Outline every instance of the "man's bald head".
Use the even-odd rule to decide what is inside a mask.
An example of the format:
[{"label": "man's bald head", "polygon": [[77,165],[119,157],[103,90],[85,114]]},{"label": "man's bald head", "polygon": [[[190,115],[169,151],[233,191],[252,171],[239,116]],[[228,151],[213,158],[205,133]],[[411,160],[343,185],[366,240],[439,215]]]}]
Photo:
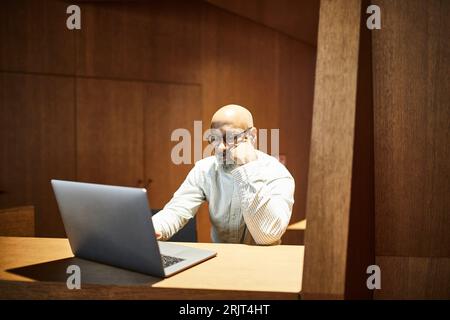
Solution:
[{"label": "man's bald head", "polygon": [[244,129],[245,130],[248,128],[253,127],[253,119],[252,115],[249,110],[239,105],[230,104],[222,107],[214,113],[211,122],[211,128],[218,128],[226,126],[228,127]]}]

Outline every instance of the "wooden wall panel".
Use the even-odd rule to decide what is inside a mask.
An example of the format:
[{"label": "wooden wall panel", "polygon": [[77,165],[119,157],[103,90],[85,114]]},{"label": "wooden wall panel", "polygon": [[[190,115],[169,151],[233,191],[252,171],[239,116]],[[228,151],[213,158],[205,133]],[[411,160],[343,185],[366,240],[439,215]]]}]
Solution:
[{"label": "wooden wall panel", "polygon": [[218,9],[206,3],[202,26],[202,43],[203,73],[202,82],[204,123],[209,126],[212,115],[221,106],[232,103],[240,104],[246,107],[252,112],[256,128],[279,128],[278,101],[277,46],[277,33],[252,22]]},{"label": "wooden wall panel", "polygon": [[317,28],[318,24],[320,0],[309,0],[305,1],[293,0],[206,0],[217,6],[272,28],[287,34],[294,38],[315,46],[317,43]]},{"label": "wooden wall panel", "polygon": [[144,166],[143,141],[144,109],[147,104],[146,97],[146,85],[141,82],[132,82],[90,79],[77,79],[77,177],[78,181],[137,187],[142,179]]},{"label": "wooden wall panel", "polygon": [[302,298],[344,298],[346,283],[346,269],[351,193],[353,149],[354,140],[359,42],[360,31],[360,1],[331,1],[321,0],[314,105],[308,185],[307,208],[307,219],[308,223],[305,236],[305,256],[302,293]]},{"label": "wooden wall panel", "polygon": [[351,194],[346,267],[346,278],[345,299],[373,299],[373,290],[368,289],[366,283],[368,276],[366,272],[369,265],[375,264],[375,238],[374,231],[375,227],[374,198],[374,162],[373,115],[373,97],[371,31],[365,27],[365,11],[370,2],[363,0],[361,6],[362,26],[360,30],[360,39],[358,63],[358,76],[356,103],[355,127],[353,153]]},{"label": "wooden wall panel", "polygon": [[[200,86],[190,85],[183,85],[149,84],[147,87],[147,96],[145,110],[145,124],[144,128],[145,146],[145,184],[149,178],[151,181],[149,195],[150,202],[153,208],[161,208],[172,198],[173,194],[179,187],[194,164],[194,120],[201,121],[202,117],[201,102],[201,93]],[[171,152],[173,147],[182,141],[171,141],[171,133],[177,129],[187,129],[190,133],[190,140],[191,150],[190,164],[174,164],[171,158]],[[198,138],[202,139],[201,134]]]},{"label": "wooden wall panel", "polygon": [[33,206],[23,206],[17,207],[4,209],[0,209],[0,236],[17,237],[35,237],[35,211]]},{"label": "wooden wall panel", "polygon": [[78,33],[77,42],[77,75],[96,76],[132,79],[140,79],[180,83],[198,83],[200,79],[200,23],[201,11],[198,1],[151,1],[147,2],[116,3],[110,2],[84,3],[80,4],[83,15],[83,29]]},{"label": "wooden wall panel", "polygon": [[278,108],[280,115],[280,154],[284,154],[286,161],[286,166],[295,179],[296,184],[294,200],[295,200],[291,222],[297,222],[306,218],[306,200],[308,181],[309,154],[310,148],[314,90],[314,80],[316,52],[315,48],[309,46],[282,35],[278,38],[279,44],[278,70],[279,78],[279,97]]},{"label": "wooden wall panel", "polygon": [[403,2],[377,0],[372,2],[379,5],[383,13],[382,30],[373,34],[375,163],[376,256],[382,272],[382,289],[375,292],[375,299],[450,299],[450,293],[450,223],[448,190],[450,190],[450,178],[449,146],[450,130],[448,123],[450,116],[449,100],[450,84],[450,46],[448,40],[450,2],[436,0],[424,2],[418,0]]},{"label": "wooden wall panel", "polygon": [[448,40],[450,5],[448,1],[417,1],[404,2],[374,1],[380,6],[383,13],[383,21],[382,30],[373,34],[374,48],[375,136],[376,227],[376,255],[431,257],[450,257],[450,198],[448,194],[450,187],[450,149],[449,145],[450,135],[449,121],[450,117],[449,97],[450,87],[450,44]]},{"label": "wooden wall panel", "polygon": [[[172,197],[174,193],[185,179],[188,173],[194,164],[195,143],[194,121],[202,121],[201,87],[194,85],[156,84],[149,84],[147,88],[147,104],[145,108],[144,142],[145,146],[145,176],[144,183],[151,181],[148,195],[152,208],[162,208]],[[174,164],[171,158],[172,148],[182,141],[171,141],[171,133],[177,129],[187,129],[190,134],[191,153],[190,164]],[[197,239],[201,242],[211,242],[209,214],[206,203],[200,207],[196,215],[197,227]],[[203,126],[198,139],[201,139],[207,127]],[[201,147],[201,140],[197,140]]]},{"label": "wooden wall panel", "polygon": [[66,24],[67,15],[66,10],[69,3],[61,1],[17,0],[2,1],[0,13],[0,37],[1,41],[0,52],[0,70],[70,74],[74,74],[75,58],[75,32],[67,29]]},{"label": "wooden wall panel", "polygon": [[376,264],[380,266],[381,272],[381,290],[375,290],[374,295],[374,299],[450,299],[450,258],[402,257],[377,256],[376,260]]},{"label": "wooden wall panel", "polygon": [[75,179],[74,78],[60,77],[1,73],[0,82],[0,136],[1,142],[0,189],[6,192],[0,195],[0,204],[2,208],[25,205],[34,205],[36,209],[36,235],[41,236],[64,236],[64,231],[50,183],[51,178],[62,179]]}]

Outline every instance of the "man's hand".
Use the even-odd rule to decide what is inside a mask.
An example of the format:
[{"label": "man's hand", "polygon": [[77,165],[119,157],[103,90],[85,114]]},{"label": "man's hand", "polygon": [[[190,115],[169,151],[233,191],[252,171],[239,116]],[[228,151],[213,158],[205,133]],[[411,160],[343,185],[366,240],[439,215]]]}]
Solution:
[{"label": "man's hand", "polygon": [[257,156],[256,151],[253,145],[249,140],[245,140],[230,150],[232,160],[238,165],[242,165],[252,161],[257,160]]},{"label": "man's hand", "polygon": [[157,240],[160,240],[162,236],[162,233],[158,231],[155,231],[155,235]]}]

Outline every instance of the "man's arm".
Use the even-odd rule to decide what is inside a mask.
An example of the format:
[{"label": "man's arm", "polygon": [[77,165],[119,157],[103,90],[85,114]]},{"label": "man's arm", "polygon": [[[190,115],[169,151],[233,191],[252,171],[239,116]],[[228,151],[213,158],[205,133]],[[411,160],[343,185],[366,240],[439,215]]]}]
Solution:
[{"label": "man's arm", "polygon": [[194,217],[201,203],[206,199],[202,187],[201,189],[202,179],[199,167],[196,165],[191,170],[184,181],[179,188],[174,194],[172,198],[164,207],[164,208],[152,217],[153,222],[156,233],[161,235],[160,240],[167,240],[182,228],[190,219]]},{"label": "man's arm", "polygon": [[239,191],[243,216],[247,227],[256,243],[266,245],[277,243],[285,232],[289,223],[292,212],[292,208],[294,201],[295,182],[291,175],[287,175],[268,181],[264,181],[264,168],[261,169],[259,161],[252,161],[233,170],[232,174],[235,179],[235,185]]}]

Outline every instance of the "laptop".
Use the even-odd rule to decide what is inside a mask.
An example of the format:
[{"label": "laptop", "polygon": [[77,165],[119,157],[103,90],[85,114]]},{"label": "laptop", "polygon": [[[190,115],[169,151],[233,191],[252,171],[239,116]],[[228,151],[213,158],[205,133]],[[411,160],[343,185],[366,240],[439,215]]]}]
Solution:
[{"label": "laptop", "polygon": [[158,277],[168,277],[218,255],[213,251],[205,250],[163,241],[157,241],[152,221],[152,214],[149,208],[146,189],[57,180],[52,179],[51,182],[73,254],[77,257],[102,263]]}]

